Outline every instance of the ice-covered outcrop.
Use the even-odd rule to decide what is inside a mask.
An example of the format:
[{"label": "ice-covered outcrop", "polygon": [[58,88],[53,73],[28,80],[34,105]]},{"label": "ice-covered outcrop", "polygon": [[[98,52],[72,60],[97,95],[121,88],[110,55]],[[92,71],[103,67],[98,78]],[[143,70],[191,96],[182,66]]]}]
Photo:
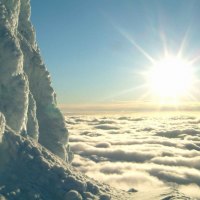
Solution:
[{"label": "ice-covered outcrop", "polygon": [[1,196],[8,200],[112,200],[123,200],[133,200],[134,194],[118,190],[116,190],[105,184],[99,183],[81,174],[74,169],[67,163],[53,154],[34,140],[29,138],[23,137],[17,134],[7,127],[4,135],[2,144],[0,146],[0,160],[4,156],[3,162],[0,162],[0,200]]},{"label": "ice-covered outcrop", "polygon": [[30,22],[30,0],[0,0],[0,200],[85,200],[89,200],[132,199],[131,194],[113,189],[105,184],[101,184],[79,173],[71,167],[67,161],[71,161],[72,155],[69,150],[68,141],[68,132],[66,127],[64,118],[56,105],[56,97],[50,81],[50,76],[42,60],[38,47],[36,43],[34,30]]},{"label": "ice-covered outcrop", "polygon": [[68,153],[66,152],[68,140],[68,133],[63,116],[57,107],[55,93],[51,85],[50,76],[41,58],[39,49],[36,43],[35,34],[33,27],[30,21],[30,0],[0,0],[0,70],[0,112],[2,112],[5,117],[7,125],[18,134],[28,135],[36,140],[51,151],[65,160],[68,160]]},{"label": "ice-covered outcrop", "polygon": [[4,134],[5,130],[5,124],[6,124],[4,116],[1,112],[0,114],[0,144],[2,142],[2,138]]}]

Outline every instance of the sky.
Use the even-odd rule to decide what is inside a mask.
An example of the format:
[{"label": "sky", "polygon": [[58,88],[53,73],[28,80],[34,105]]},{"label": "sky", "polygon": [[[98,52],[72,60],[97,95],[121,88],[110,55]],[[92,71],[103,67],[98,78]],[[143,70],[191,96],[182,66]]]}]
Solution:
[{"label": "sky", "polygon": [[[151,69],[152,65],[150,58],[157,60],[161,59],[164,55],[164,50],[166,46],[171,55],[176,55],[183,45],[182,58],[190,60],[197,57],[200,52],[200,42],[199,38],[200,32],[200,1],[196,0],[103,0],[60,0],[56,1],[38,0],[31,0],[32,12],[31,20],[36,30],[37,40],[43,57],[52,78],[52,84],[56,91],[59,104],[74,104],[78,105],[87,104],[102,104],[115,102],[146,101],[151,100],[147,94],[146,77],[142,74]],[[195,75],[199,78],[198,69],[198,58],[195,64]],[[198,96],[192,99],[198,102]]]}]

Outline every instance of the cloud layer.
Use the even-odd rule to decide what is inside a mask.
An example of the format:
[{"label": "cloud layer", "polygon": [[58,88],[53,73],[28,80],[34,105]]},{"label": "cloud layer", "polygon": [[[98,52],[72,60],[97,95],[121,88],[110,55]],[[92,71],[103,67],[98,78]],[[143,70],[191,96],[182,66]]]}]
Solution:
[{"label": "cloud layer", "polygon": [[140,191],[149,193],[149,188],[162,188],[162,190],[150,192],[155,195],[161,191],[164,193],[177,192],[184,197],[184,195],[194,198],[200,198],[200,193],[192,192],[200,189],[200,134],[199,119],[197,115],[191,114],[179,115],[176,114],[172,115],[163,114],[162,116],[145,115],[141,116],[127,115],[120,116],[116,115],[94,115],[72,116],[66,117],[66,122],[70,131],[70,143],[72,150],[75,154],[73,165],[89,176],[108,183],[116,187],[127,190],[131,188],[135,188]]}]

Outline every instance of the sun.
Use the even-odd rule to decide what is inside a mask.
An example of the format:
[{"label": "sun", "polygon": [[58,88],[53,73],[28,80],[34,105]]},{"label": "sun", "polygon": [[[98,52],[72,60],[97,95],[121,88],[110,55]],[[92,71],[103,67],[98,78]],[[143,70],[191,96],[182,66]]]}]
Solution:
[{"label": "sun", "polygon": [[177,101],[183,97],[187,96],[190,91],[192,86],[193,76],[193,70],[191,64],[187,61],[177,56],[167,56],[167,57],[155,62],[148,74],[148,80],[151,92],[157,98],[165,102],[173,101]]},{"label": "sun", "polygon": [[[138,96],[137,100],[142,101],[148,101],[156,103],[159,108],[163,106],[168,105],[172,106],[178,110],[179,106],[187,102],[194,102],[198,101],[199,97],[198,87],[200,82],[199,75],[199,71],[200,56],[198,52],[193,55],[187,52],[185,48],[188,46],[188,41],[189,27],[186,31],[183,37],[179,47],[175,51],[173,46],[173,50],[167,45],[172,42],[169,42],[163,30],[159,30],[160,40],[163,47],[163,52],[159,50],[159,52],[156,56],[148,53],[130,34],[120,27],[116,26],[117,31],[125,38],[130,42],[130,43],[144,58],[145,64],[148,60],[148,64],[137,70],[134,69],[134,74],[139,76],[140,85],[139,83],[134,87],[121,92],[118,95],[129,93],[135,91],[137,95],[140,88],[141,90],[141,95]],[[174,45],[178,47],[176,43],[174,41]],[[157,59],[156,57],[160,57],[162,59]],[[161,56],[160,52],[162,53],[163,57]]]}]

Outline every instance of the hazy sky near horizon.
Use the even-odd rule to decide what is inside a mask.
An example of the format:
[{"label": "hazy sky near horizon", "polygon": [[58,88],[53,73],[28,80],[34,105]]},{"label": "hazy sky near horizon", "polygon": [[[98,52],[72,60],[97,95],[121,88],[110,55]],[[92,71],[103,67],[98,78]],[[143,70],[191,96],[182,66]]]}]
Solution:
[{"label": "hazy sky near horizon", "polygon": [[31,19],[36,30],[37,36],[37,40],[47,67],[51,74],[53,85],[57,93],[59,103],[74,104],[113,102],[118,101],[137,101],[143,98],[146,91],[144,86],[145,81],[141,73],[150,68],[152,64],[137,46],[139,46],[152,57],[156,59],[162,58],[164,53],[164,48],[163,41],[166,41],[168,50],[173,54],[177,54],[185,36],[186,40],[183,53],[184,58],[190,59],[199,54],[200,50],[200,25],[199,21],[200,17],[200,1],[196,0],[88,0],[61,0],[55,1],[41,0],[31,0],[32,14]]}]

